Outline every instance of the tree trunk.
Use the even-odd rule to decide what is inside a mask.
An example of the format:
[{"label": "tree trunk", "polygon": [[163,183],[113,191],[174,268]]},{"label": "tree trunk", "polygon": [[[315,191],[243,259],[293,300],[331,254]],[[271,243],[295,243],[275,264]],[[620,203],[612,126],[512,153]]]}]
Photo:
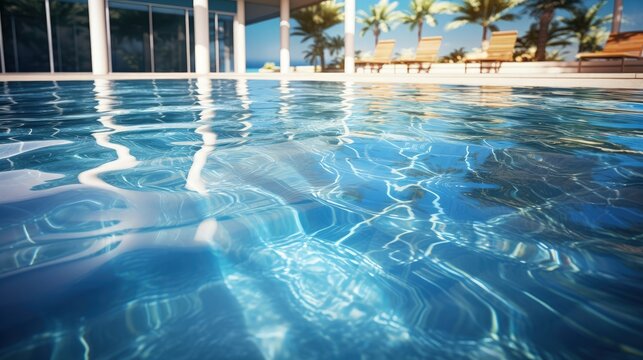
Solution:
[{"label": "tree trunk", "polygon": [[483,42],[487,40],[488,27],[485,25],[483,25],[483,31],[482,40]]},{"label": "tree trunk", "polygon": [[323,33],[316,36],[314,42],[314,46],[317,51],[319,51],[318,55],[319,55],[320,64],[321,68],[321,72],[323,72],[325,67],[325,52],[327,43],[325,41]]},{"label": "tree trunk", "polygon": [[420,20],[418,26],[418,44],[421,41],[422,37],[422,32],[423,22],[424,21]]},{"label": "tree trunk", "polygon": [[537,61],[546,61],[546,47],[548,32],[549,27],[554,15],[554,9],[546,9],[540,16],[538,33],[537,44],[537,48],[535,56]]},{"label": "tree trunk", "polygon": [[622,0],[614,0],[614,4],[613,15],[612,21],[611,34],[616,34],[620,32],[620,28],[622,17],[622,13],[623,7]]},{"label": "tree trunk", "polygon": [[585,42],[585,37],[582,33],[579,38],[578,53],[581,53],[586,51],[584,44]]},{"label": "tree trunk", "polygon": [[379,30],[377,29],[375,30],[374,31],[375,45],[376,47],[379,41]]}]

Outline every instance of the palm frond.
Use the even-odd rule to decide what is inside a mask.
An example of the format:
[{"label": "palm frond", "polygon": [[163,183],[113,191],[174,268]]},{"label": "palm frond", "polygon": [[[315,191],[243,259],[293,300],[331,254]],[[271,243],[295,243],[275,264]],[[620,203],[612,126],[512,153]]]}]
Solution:
[{"label": "palm frond", "polygon": [[370,31],[376,33],[387,32],[396,27],[401,22],[410,21],[406,18],[405,14],[399,11],[395,10],[399,3],[395,2],[389,3],[388,0],[380,0],[378,3],[370,7],[368,12],[360,9],[359,16],[359,22],[363,24],[360,34],[363,36]]},{"label": "palm frond", "polygon": [[461,19],[459,20],[455,20],[446,25],[445,29],[447,30],[451,30],[459,28],[466,25],[470,23],[471,22],[467,19]]}]

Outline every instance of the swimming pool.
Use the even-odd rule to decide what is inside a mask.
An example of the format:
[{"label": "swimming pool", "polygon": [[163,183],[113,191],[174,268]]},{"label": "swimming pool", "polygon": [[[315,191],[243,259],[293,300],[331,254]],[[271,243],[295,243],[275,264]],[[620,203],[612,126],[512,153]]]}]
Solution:
[{"label": "swimming pool", "polygon": [[2,83],[0,102],[0,358],[280,358],[623,358],[643,355],[640,337],[643,330],[643,140],[643,91],[334,83],[326,82],[199,80]]}]

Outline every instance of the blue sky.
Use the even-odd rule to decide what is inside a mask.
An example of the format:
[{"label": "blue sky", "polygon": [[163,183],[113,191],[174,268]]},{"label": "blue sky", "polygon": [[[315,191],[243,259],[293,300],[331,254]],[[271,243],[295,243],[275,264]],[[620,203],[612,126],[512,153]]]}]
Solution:
[{"label": "blue sky", "polygon": [[[277,18],[248,26],[246,31],[247,41],[247,59],[249,67],[259,67],[266,61],[278,62],[279,56],[279,22]],[[447,31],[443,28],[453,19],[454,15],[437,15],[438,25],[432,28],[424,26],[423,36],[438,35],[444,36],[440,54],[444,55],[456,48],[463,47],[468,50],[480,46],[482,31],[480,26],[470,25],[454,30]],[[623,0],[624,10],[624,20],[620,31],[643,30],[643,0]],[[416,31],[410,31],[406,25],[400,25],[394,30],[385,34],[380,38],[389,38],[397,40],[397,51],[407,48],[415,48],[417,41]],[[516,29],[522,34],[534,20],[524,12],[522,8],[518,8],[515,12],[521,16],[519,20],[512,22],[502,22],[498,23],[501,30]],[[304,64],[302,52],[308,46],[298,37],[291,37],[291,61],[294,66]],[[372,51],[374,44],[374,39],[370,33],[363,37],[359,36],[361,25],[357,23],[356,48],[363,51]],[[367,10],[371,5],[376,4],[379,0],[356,0],[357,8]],[[613,5],[613,0],[609,0],[600,13],[607,14],[612,13]],[[407,11],[410,0],[399,0],[397,10]],[[330,34],[343,34],[343,25],[338,25],[329,30]],[[568,57],[572,57],[576,52],[574,47],[567,49]],[[591,6],[599,0],[585,0],[585,6]],[[564,11],[558,11],[556,15],[564,15]]]}]

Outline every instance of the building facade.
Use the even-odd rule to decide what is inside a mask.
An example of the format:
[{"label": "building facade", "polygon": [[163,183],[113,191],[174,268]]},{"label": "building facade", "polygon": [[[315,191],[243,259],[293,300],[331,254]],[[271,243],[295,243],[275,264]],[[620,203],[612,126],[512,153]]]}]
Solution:
[{"label": "building facade", "polygon": [[[245,72],[245,25],[280,16],[280,62],[283,73],[289,70],[290,11],[320,2],[322,0],[0,0],[0,68],[2,72],[92,72],[99,75],[115,72]],[[354,0],[347,0],[346,4],[354,4]]]}]

